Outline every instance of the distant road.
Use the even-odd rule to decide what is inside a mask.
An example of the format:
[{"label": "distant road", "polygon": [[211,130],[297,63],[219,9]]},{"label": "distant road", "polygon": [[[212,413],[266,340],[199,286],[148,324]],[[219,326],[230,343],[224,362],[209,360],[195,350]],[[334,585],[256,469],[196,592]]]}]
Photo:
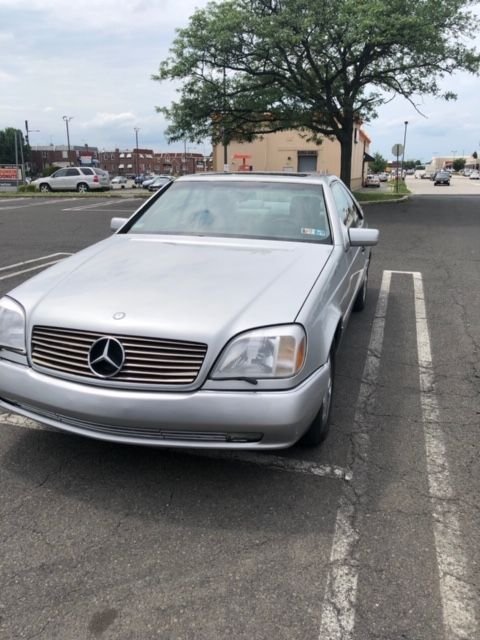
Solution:
[{"label": "distant road", "polygon": [[454,175],[451,180],[450,187],[441,185],[435,187],[432,180],[428,179],[417,179],[412,176],[407,176],[406,181],[407,187],[412,193],[422,195],[428,195],[444,193],[448,195],[480,195],[480,180],[471,180],[466,177],[458,175]]}]

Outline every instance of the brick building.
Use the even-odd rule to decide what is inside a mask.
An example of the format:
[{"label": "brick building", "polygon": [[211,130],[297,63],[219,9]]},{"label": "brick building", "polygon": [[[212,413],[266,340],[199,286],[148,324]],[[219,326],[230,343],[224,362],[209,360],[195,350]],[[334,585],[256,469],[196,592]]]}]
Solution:
[{"label": "brick building", "polygon": [[55,166],[60,168],[75,165],[98,166],[99,160],[99,153],[97,147],[92,147],[87,144],[80,146],[70,146],[70,153],[66,145],[51,145],[41,146],[31,146],[30,174],[35,175],[40,175],[46,167]]},{"label": "brick building", "polygon": [[117,175],[132,176],[143,174],[166,174],[179,175],[195,173],[201,171],[208,171],[212,169],[212,158],[206,157],[199,153],[165,152],[155,152],[151,149],[142,148],[122,150],[118,148],[112,151],[103,150],[99,151],[97,147],[86,146],[71,146],[69,154],[67,145],[57,145],[35,146],[31,148],[31,175],[41,175],[46,167],[52,166],[63,167],[75,165],[97,166],[109,172],[112,177]]},{"label": "brick building", "polygon": [[200,171],[211,170],[211,159],[205,158],[202,154],[194,153],[168,152],[155,152],[151,149],[140,148],[123,150],[117,149],[113,151],[100,151],[99,156],[99,167],[107,171],[113,176],[118,175],[133,176],[143,174],[167,174],[178,175],[195,173]]}]

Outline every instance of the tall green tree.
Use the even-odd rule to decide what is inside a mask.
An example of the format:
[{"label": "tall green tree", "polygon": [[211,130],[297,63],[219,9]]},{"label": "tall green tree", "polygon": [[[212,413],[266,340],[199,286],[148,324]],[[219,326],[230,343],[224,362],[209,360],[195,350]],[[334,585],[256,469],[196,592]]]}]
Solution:
[{"label": "tall green tree", "polygon": [[384,172],[387,166],[387,160],[378,152],[374,154],[374,160],[371,162],[369,164],[370,171],[374,173],[379,173]]},{"label": "tall green tree", "polygon": [[401,95],[415,105],[418,96],[428,94],[449,99],[456,97],[450,92],[443,93],[441,79],[459,69],[479,73],[480,56],[467,42],[476,32],[479,23],[468,9],[477,2],[473,0],[294,0],[217,0],[192,15],[187,27],[179,30],[171,48],[169,57],[160,64],[159,72],[152,78],[161,81],[180,81],[179,98],[169,106],[156,107],[171,121],[166,132],[171,141],[186,139],[196,142],[210,136],[215,144],[230,139],[250,140],[259,135],[286,129],[302,130],[308,139],[320,142],[325,137],[337,139],[341,146],[341,177],[348,184],[350,180],[353,132],[355,123],[376,117],[378,107],[395,95]]},{"label": "tall green tree", "polygon": [[23,150],[24,160],[28,161],[30,154],[30,149],[26,144],[22,131],[11,127],[10,127],[0,131],[0,164],[15,164],[16,159],[15,148],[15,130],[17,133],[17,145],[18,161],[21,162],[21,150]]}]

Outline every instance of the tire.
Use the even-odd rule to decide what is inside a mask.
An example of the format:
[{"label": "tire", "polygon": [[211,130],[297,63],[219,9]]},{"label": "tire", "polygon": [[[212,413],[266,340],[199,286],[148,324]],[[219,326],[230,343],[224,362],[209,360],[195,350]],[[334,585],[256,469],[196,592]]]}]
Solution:
[{"label": "tire", "polygon": [[77,192],[81,193],[85,193],[89,191],[89,188],[87,184],[82,182],[77,185]]},{"label": "tire", "polygon": [[328,388],[318,412],[307,431],[300,440],[300,444],[307,447],[314,447],[320,445],[326,438],[328,434],[330,426],[330,420],[332,404],[334,384],[334,351],[332,347],[328,361],[330,365],[329,370]]},{"label": "tire", "polygon": [[356,312],[362,311],[365,307],[368,287],[368,267],[364,279],[355,299],[352,310]]},{"label": "tire", "polygon": [[42,192],[49,192],[51,191],[51,187],[46,183],[43,183],[39,185],[39,191]]}]

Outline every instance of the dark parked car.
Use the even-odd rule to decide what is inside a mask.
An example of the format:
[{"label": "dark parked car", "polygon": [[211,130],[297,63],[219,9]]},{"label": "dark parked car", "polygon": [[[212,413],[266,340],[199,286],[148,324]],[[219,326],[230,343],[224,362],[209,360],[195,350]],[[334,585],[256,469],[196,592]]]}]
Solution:
[{"label": "dark parked car", "polygon": [[446,171],[440,171],[435,174],[434,179],[434,186],[444,184],[448,186],[450,185],[450,181],[451,177],[450,173]]},{"label": "dark parked car", "polygon": [[172,178],[168,176],[159,176],[152,181],[147,187],[149,191],[156,191],[160,189],[164,186],[172,181]]}]

